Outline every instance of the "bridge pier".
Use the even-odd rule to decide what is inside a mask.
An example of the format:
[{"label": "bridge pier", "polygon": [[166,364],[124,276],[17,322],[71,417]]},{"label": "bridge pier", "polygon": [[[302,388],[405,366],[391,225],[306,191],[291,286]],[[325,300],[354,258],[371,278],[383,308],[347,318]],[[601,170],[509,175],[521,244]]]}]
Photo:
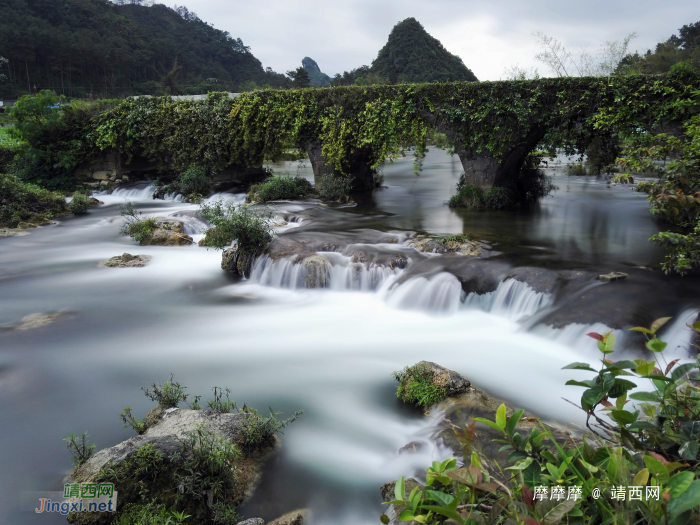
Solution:
[{"label": "bridge pier", "polygon": [[474,184],[485,190],[495,187],[503,187],[518,192],[518,179],[528,154],[533,151],[544,136],[547,131],[543,128],[537,127],[530,130],[524,137],[520,137],[515,144],[498,159],[488,153],[475,153],[472,148],[464,148],[460,142],[456,140],[455,152],[459,157],[464,170],[466,182]]},{"label": "bridge pier", "polygon": [[[349,157],[345,166],[343,166],[345,173],[351,175],[353,182],[352,187],[352,191],[359,192],[371,191],[375,186],[375,180],[376,170],[370,167],[374,160],[371,148],[363,147],[365,148],[357,148]],[[331,176],[341,176],[340,171],[335,169],[332,165],[328,163],[322,153],[322,144],[318,142],[309,142],[306,146],[306,151],[313,170],[315,187],[319,185],[324,177]]]}]

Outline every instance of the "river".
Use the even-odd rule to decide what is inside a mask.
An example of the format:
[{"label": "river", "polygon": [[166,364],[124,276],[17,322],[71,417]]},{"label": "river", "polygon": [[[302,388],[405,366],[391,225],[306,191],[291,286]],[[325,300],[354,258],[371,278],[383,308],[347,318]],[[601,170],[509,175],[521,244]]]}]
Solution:
[{"label": "river", "polygon": [[[398,449],[412,440],[430,440],[437,421],[398,403],[391,373],[424,358],[460,372],[489,393],[552,420],[579,425],[583,415],[561,398],[577,399],[581,391],[563,384],[575,374],[560,369],[569,362],[596,359],[595,341],[583,335],[592,329],[605,330],[604,324],[573,324],[555,329],[539,320],[552,306],[552,297],[511,279],[487,296],[465,295],[455,277],[443,268],[440,255],[417,254],[403,242],[415,230],[435,234],[466,234],[489,241],[501,254],[486,263],[601,272],[630,267],[630,282],[639,274],[651,304],[663,295],[677,321],[664,330],[676,356],[687,356],[689,335],[683,324],[698,313],[698,279],[667,278],[657,270],[634,269],[657,264],[664,254],[646,240],[661,227],[649,216],[646,197],[623,185],[612,186],[596,177],[570,177],[551,169],[557,189],[531,209],[505,212],[453,210],[446,205],[461,172],[459,161],[432,147],[418,176],[409,157],[384,166],[385,186],[355,205],[323,206],[317,201],[275,204],[276,215],[299,218],[279,230],[280,235],[330,234],[353,240],[390,233],[399,242],[380,244],[381,249],[406,255],[411,261],[406,270],[375,269],[358,277],[342,254],[332,254],[331,286],[326,289],[300,289],[282,264],[259,260],[250,280],[236,280],[220,269],[221,253],[194,245],[182,247],[138,246],[119,234],[119,205],[128,197],[144,214],[185,216],[187,231],[198,241],[204,225],[190,216],[198,207],[178,201],[152,201],[147,183],[98,197],[105,202],[85,216],[60,218],[55,225],[31,231],[28,236],[0,239],[0,326],[16,325],[29,314],[62,313],[49,324],[28,330],[0,330],[0,419],[3,423],[0,452],[0,524],[66,523],[60,515],[36,515],[18,510],[21,491],[61,490],[63,477],[71,471],[70,456],[61,438],[87,430],[99,450],[129,438],[134,432],[122,427],[118,414],[128,404],[140,418],[152,405],[139,388],[169,378],[170,372],[193,393],[210,396],[212,386],[231,387],[233,399],[265,411],[270,406],[288,416],[300,408],[305,414],[284,431],[282,452],[269,463],[261,488],[242,510],[246,516],[272,519],[299,506],[312,508],[311,524],[376,524],[383,509],[378,489],[382,483],[423,470],[432,460],[449,457],[450,451],[433,444],[414,454],[397,454]],[[124,252],[152,255],[146,268],[99,268],[99,262]],[[309,167],[279,162],[272,168],[312,178]],[[226,200],[243,201],[243,194],[225,194]]]}]

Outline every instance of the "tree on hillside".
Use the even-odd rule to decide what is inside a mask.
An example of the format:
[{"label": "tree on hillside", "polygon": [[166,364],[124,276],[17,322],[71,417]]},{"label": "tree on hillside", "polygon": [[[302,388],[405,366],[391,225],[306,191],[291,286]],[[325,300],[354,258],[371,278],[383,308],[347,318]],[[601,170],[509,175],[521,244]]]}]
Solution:
[{"label": "tree on hillside", "polygon": [[648,50],[643,56],[638,53],[628,54],[617,64],[616,74],[657,74],[671,71],[700,70],[700,21],[693,24],[685,25],[679,29],[679,36],[673,35],[666,41],[657,44],[655,51]]},{"label": "tree on hillside", "polygon": [[292,87],[296,89],[305,88],[310,87],[310,78],[308,73],[304,67],[300,66],[295,70],[289,71],[285,74],[291,79]]}]

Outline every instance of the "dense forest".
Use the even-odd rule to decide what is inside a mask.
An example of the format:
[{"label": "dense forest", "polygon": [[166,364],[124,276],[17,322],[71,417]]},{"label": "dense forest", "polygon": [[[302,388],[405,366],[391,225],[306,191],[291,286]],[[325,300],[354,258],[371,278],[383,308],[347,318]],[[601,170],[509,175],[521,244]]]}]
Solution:
[{"label": "dense forest", "polygon": [[338,74],[333,79],[333,85],[369,84],[380,83],[405,83],[459,81],[477,81],[476,77],[470,69],[465,66],[462,59],[446,50],[438,39],[431,36],[415,18],[409,18],[394,26],[385,45],[379,52],[371,66],[362,66],[342,75]]},{"label": "dense forest", "polygon": [[7,98],[47,89],[72,97],[98,97],[141,94],[191,94],[217,90],[239,91],[256,87],[289,87],[289,78],[263,67],[241,40],[213,27],[183,7],[174,9],[158,4],[149,7],[137,5],[116,5],[105,0],[0,0],[0,56],[10,60],[0,70],[8,79],[0,83],[0,97]]}]

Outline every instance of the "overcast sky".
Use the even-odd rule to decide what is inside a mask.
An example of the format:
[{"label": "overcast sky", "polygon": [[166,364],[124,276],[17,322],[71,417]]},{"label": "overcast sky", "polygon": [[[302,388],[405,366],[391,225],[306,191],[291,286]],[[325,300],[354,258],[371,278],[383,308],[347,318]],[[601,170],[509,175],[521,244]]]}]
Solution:
[{"label": "overcast sky", "polygon": [[573,52],[586,48],[595,53],[605,41],[620,40],[633,31],[639,36],[631,42],[631,50],[646,51],[676,32],[681,26],[700,20],[700,0],[325,0],[184,0],[184,5],[205,21],[242,39],[264,66],[282,72],[298,67],[303,57],[308,56],[316,60],[322,71],[330,75],[371,63],[386,40],[393,26],[408,17],[414,17],[452,53],[458,55],[480,80],[497,80],[503,77],[505,68],[516,64],[527,69],[537,67],[544,77],[552,73],[533,58],[539,49],[532,32],[539,31],[559,39]]}]

